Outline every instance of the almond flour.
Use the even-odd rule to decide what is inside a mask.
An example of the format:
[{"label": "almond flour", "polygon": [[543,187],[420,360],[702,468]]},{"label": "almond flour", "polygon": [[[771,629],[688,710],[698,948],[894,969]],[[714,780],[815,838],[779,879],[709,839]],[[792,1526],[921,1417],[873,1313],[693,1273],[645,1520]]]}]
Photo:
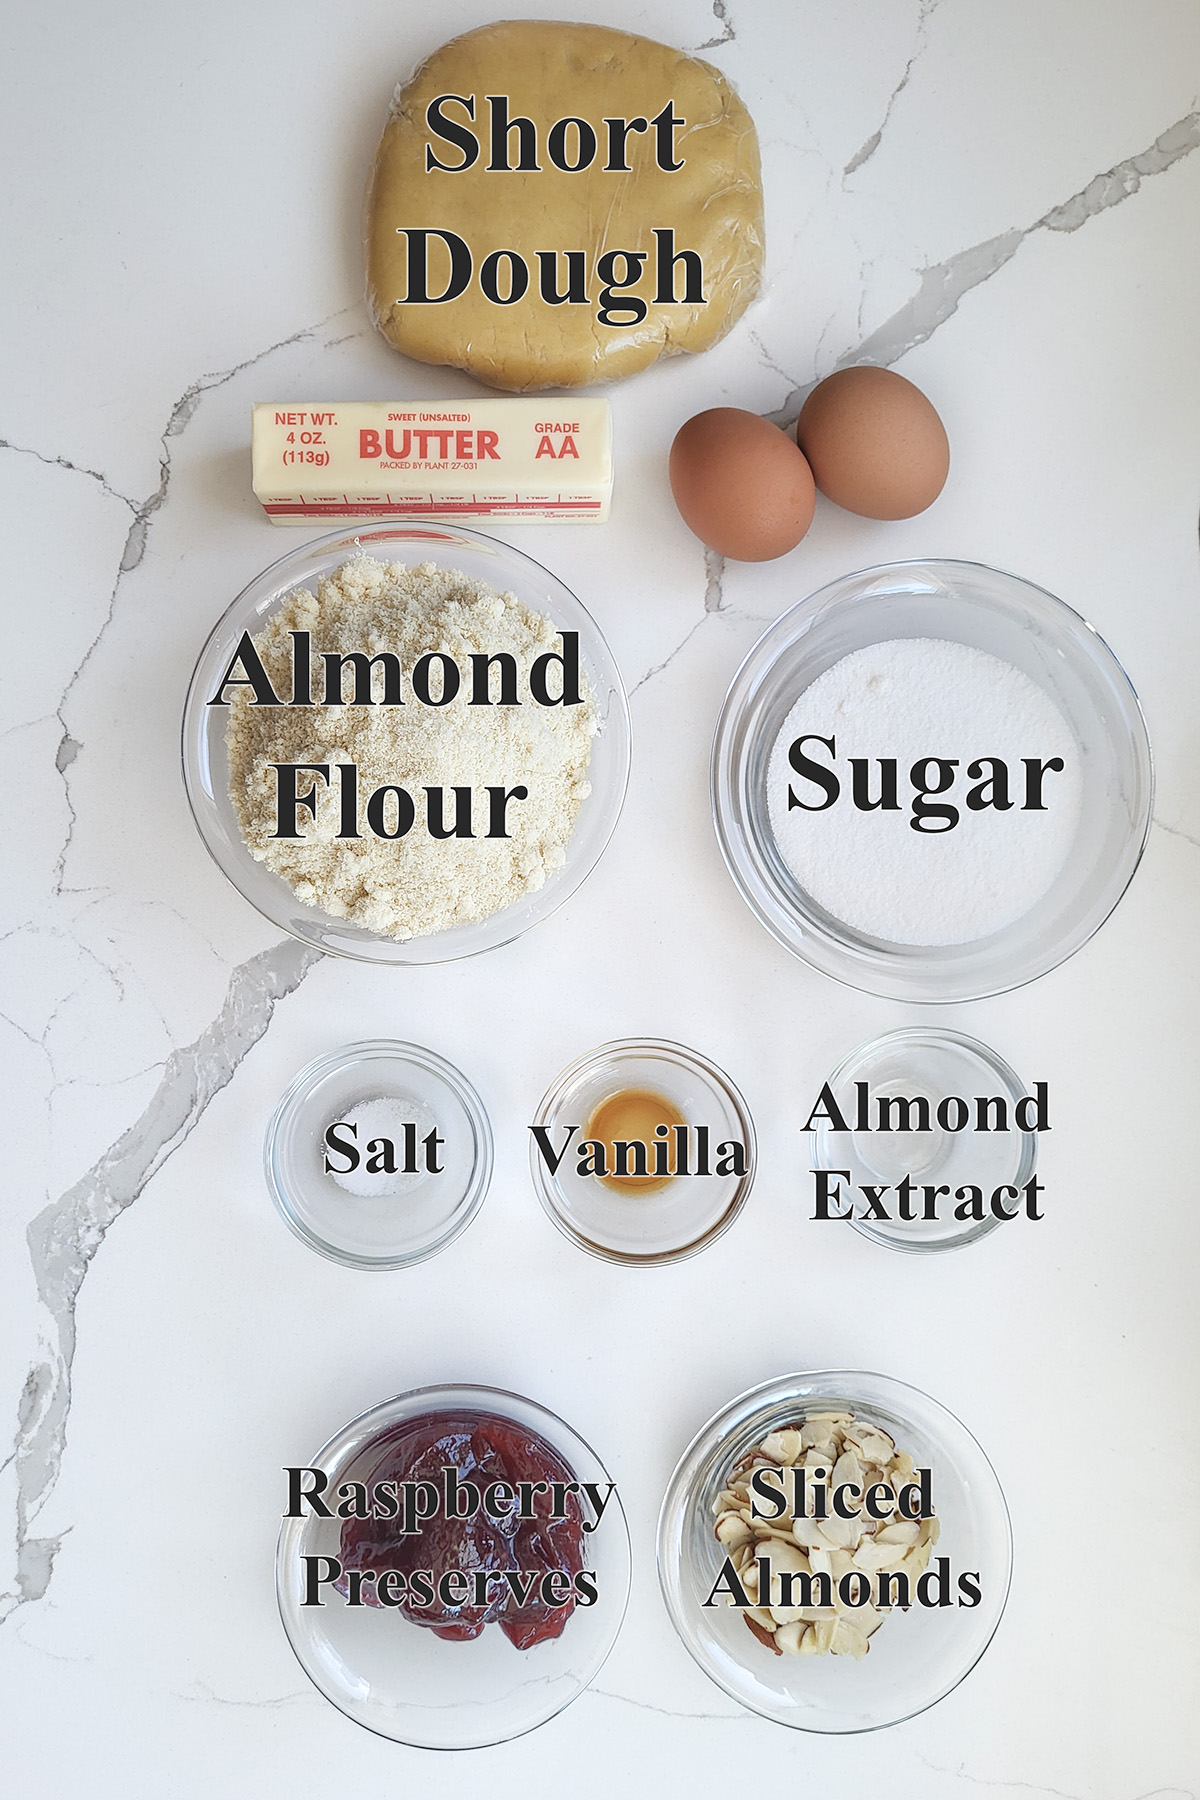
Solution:
[{"label": "almond flour", "polygon": [[[402,940],[487,918],[539,889],[563,863],[581,804],[590,792],[588,769],[597,722],[593,696],[584,683],[581,704],[545,706],[533,701],[528,680],[534,659],[563,647],[552,621],[511,594],[434,565],[384,564],[361,553],[319,582],[316,594],[302,588],[291,596],[252,641],[282,705],[260,706],[244,684],[233,689],[226,736],[231,800],[249,853],[284,879],[302,902],[338,919]],[[469,788],[480,798],[489,785],[524,785],[529,795],[507,807],[508,837],[467,836],[434,837],[419,823],[403,837],[341,837],[339,801],[316,777],[301,776],[322,790],[313,818],[300,811],[302,835],[295,840],[277,837],[279,764],[356,765],[360,793],[399,786],[421,804],[427,789]],[[383,705],[382,670],[371,669],[373,704],[286,704],[292,691],[294,632],[309,633],[314,669],[324,653],[393,653],[407,672],[422,655],[439,652],[467,671],[472,654],[515,658],[520,704],[500,705],[498,669],[491,689],[496,703],[471,706],[468,681],[445,706],[423,704],[407,691],[403,705]]]}]

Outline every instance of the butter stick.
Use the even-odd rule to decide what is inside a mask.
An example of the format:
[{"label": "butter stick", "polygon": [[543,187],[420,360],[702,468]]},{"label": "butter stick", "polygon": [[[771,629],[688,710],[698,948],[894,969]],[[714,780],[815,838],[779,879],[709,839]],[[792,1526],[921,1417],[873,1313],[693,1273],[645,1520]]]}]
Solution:
[{"label": "butter stick", "polygon": [[261,403],[253,405],[253,487],[267,515],[279,525],[343,519],[417,518],[578,523],[608,518],[612,481],[611,418],[607,400],[566,396],[453,402]]}]

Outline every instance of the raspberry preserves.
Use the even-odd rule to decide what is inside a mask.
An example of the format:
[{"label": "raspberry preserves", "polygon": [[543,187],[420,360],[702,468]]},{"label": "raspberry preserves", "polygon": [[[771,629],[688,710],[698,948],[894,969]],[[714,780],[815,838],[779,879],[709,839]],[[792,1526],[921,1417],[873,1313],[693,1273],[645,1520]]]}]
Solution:
[{"label": "raspberry preserves", "polygon": [[[496,1414],[464,1410],[423,1414],[385,1432],[374,1447],[379,1453],[367,1481],[372,1490],[381,1482],[427,1484],[420,1528],[404,1533],[395,1518],[348,1518],[342,1526],[340,1557],[344,1579],[351,1570],[398,1570],[410,1579],[398,1611],[448,1640],[472,1640],[494,1621],[517,1649],[525,1649],[561,1634],[577,1602],[571,1582],[584,1568],[582,1514],[572,1470],[544,1437]],[[431,1603],[414,1604],[412,1576],[431,1572]],[[562,1580],[550,1589],[558,1604],[545,1597],[542,1578],[559,1570]],[[450,1594],[437,1584],[447,1570],[462,1575]],[[372,1582],[362,1590],[366,1604],[375,1604]],[[427,1505],[435,1492],[438,1504],[431,1512]]]}]

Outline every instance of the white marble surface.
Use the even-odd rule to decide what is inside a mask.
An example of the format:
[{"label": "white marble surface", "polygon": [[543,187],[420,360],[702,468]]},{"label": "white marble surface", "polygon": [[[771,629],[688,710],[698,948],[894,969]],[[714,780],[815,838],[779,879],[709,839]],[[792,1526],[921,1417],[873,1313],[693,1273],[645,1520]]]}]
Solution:
[{"label": "white marble surface", "polygon": [[[1200,16],[1191,0],[803,0],[623,0],[571,10],[704,51],[736,81],[761,131],[770,235],[766,295],[718,349],[654,369],[613,391],[620,483],[608,527],[510,531],[594,609],[626,675],[636,727],[632,790],[614,843],[573,904],[516,945],[467,964],[396,973],[306,957],[229,890],[195,836],[178,779],[178,712],[197,647],[236,590],[289,542],[257,513],[246,478],[250,401],[465,393],[465,377],[409,366],[371,333],[360,302],[359,193],[392,83],[443,38],[491,17],[486,2],[68,5],[12,18],[3,119],[9,224],[0,472],[9,515],[4,680],[5,876],[0,951],[7,1128],[0,1275],[3,1789],[13,1800],[292,1795],[301,1786],[524,1795],[740,1791],[763,1782],[927,1800],[1028,1793],[1086,1800],[1184,1799],[1198,1792],[1195,1097],[1200,1057],[1197,503],[1200,499]],[[850,567],[923,554],[973,557],[1028,575],[1085,612],[1118,650],[1144,700],[1158,759],[1158,819],[1133,889],[1090,947],[1024,992],[940,1013],[1052,1087],[1056,1127],[1042,1149],[1048,1214],[949,1259],[901,1259],[847,1231],[806,1223],[801,1109],[848,1048],[913,1011],[836,987],[787,957],[752,920],[720,866],[706,806],[708,740],[725,685],[766,620]],[[628,1506],[637,1566],[630,1617],[594,1689],[541,1731],[498,1749],[439,1759],[371,1737],[323,1702],[295,1665],[276,1619],[271,1571],[282,1475],[347,1418],[399,1388],[456,1377],[516,1387],[566,1415],[608,1458]],[[868,1738],[816,1741],[744,1715],[695,1668],[670,1630],[654,1580],[652,1530],[665,1478],[692,1431],[738,1390],[792,1367],[876,1367],[925,1388],[965,1418],[995,1460],[1014,1514],[1015,1586],[998,1638],[971,1678],[922,1718]],[[283,1085],[315,1053],[371,1034],[412,1037],[459,1063],[483,1094],[498,1132],[495,1184],[478,1222],[440,1259],[408,1274],[362,1277],[310,1255],[273,1215],[261,1178],[261,1133]],[[718,1251],[644,1277],[587,1261],[550,1228],[529,1189],[524,1126],[549,1079],[590,1045],[640,1031],[697,1044],[744,1087],[760,1130],[761,1174],[747,1214]],[[896,365],[928,389],[948,422],[956,460],[944,498],[915,522],[876,526],[822,506],[808,542],[772,566],[709,566],[670,506],[665,450],[682,419],[718,402],[790,417],[813,377],[860,356]]]}]

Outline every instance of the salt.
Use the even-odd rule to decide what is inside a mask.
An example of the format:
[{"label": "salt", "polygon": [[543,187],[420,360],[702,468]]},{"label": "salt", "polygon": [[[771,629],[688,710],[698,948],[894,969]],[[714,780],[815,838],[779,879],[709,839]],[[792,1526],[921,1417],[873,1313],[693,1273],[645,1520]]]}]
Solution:
[{"label": "salt", "polygon": [[[338,1134],[353,1142],[361,1159],[353,1170],[327,1169],[333,1181],[348,1193],[365,1198],[392,1196],[428,1179],[423,1154],[417,1171],[409,1172],[404,1169],[405,1123],[414,1123],[418,1145],[436,1125],[435,1115],[425,1102],[412,1096],[393,1096],[379,1095],[360,1100],[344,1111],[335,1122],[350,1127],[348,1132]],[[395,1171],[368,1172],[369,1148],[380,1139],[390,1140],[394,1151]],[[327,1150],[325,1155],[337,1158],[345,1155],[341,1150]]]},{"label": "salt", "polygon": [[[887,640],[852,652],[819,676],[793,704],[773,745],[767,773],[768,815],[781,857],[812,900],[847,926],[881,940],[915,946],[948,946],[982,939],[1022,918],[1048,890],[1068,859],[1080,816],[1081,778],[1079,749],[1068,723],[1043,689],[1019,669],[974,647],[937,639]],[[952,829],[916,829],[905,785],[911,766],[933,758],[958,759],[953,789],[936,797],[957,807],[958,818]],[[1011,773],[1014,803],[1009,810],[968,810],[963,797],[972,785],[967,765],[977,758],[1003,759]],[[851,801],[848,759],[868,758],[872,798],[880,798],[878,758],[896,758],[900,803],[897,809],[858,810]],[[836,755],[813,741],[805,751],[842,779],[839,799],[825,810],[805,810],[822,798],[809,777],[801,782],[788,759],[792,743],[807,734],[836,742]],[[1046,772],[1042,810],[1024,809],[1025,758],[1062,759],[1063,770]],[[804,804],[789,806],[789,787],[798,788]]]}]

